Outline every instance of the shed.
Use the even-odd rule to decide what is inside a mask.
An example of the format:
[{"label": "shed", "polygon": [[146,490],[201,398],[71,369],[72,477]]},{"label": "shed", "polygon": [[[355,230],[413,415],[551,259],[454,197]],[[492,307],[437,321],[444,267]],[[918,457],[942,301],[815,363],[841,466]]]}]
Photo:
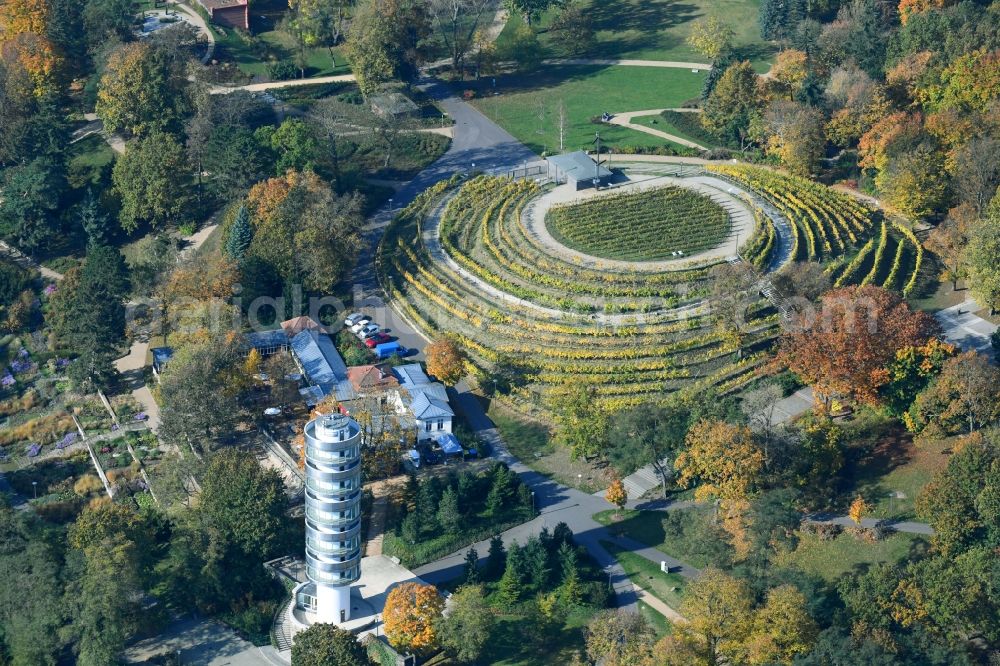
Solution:
[{"label": "shed", "polygon": [[213,23],[249,31],[249,0],[197,0],[208,13]]},{"label": "shed", "polygon": [[547,157],[546,160],[550,168],[554,173],[554,179],[557,183],[562,182],[570,184],[577,190],[595,186],[595,177],[599,184],[612,176],[612,172],[606,168],[598,165],[584,150]]},{"label": "shed", "polygon": [[173,354],[172,348],[168,347],[157,347],[150,349],[150,351],[152,358],[152,367],[154,375],[157,379],[172,358]]},{"label": "shed", "polygon": [[455,435],[451,433],[446,433],[436,437],[435,440],[440,446],[445,455],[462,455],[464,451],[459,441]]},{"label": "shed", "polygon": [[389,92],[373,96],[370,101],[371,108],[374,113],[385,118],[392,117],[405,117],[414,116],[418,113],[419,108],[414,102],[404,95],[398,92]]}]

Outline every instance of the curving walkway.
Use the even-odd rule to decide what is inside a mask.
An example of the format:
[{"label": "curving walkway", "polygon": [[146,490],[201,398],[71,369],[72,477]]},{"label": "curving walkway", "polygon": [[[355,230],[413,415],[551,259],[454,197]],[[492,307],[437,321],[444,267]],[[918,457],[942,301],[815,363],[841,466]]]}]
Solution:
[{"label": "curving walkway", "polygon": [[708,150],[709,148],[700,144],[660,130],[631,122],[634,118],[660,114],[664,111],[672,111],[686,113],[700,113],[699,109],[675,108],[671,109],[657,109],[616,113],[609,122],[613,124],[661,138],[686,147],[701,150]]},{"label": "curving walkway", "polygon": [[[732,189],[731,185],[712,176],[697,176],[683,179],[667,176],[633,179],[631,183],[609,190],[597,191],[590,189],[578,192],[568,185],[562,185],[535,199],[525,210],[526,228],[536,240],[562,259],[595,269],[609,269],[621,271],[664,272],[687,269],[703,262],[729,258],[737,253],[739,239],[747,240],[754,231],[755,225],[753,215],[745,205],[726,191]],[[654,261],[638,261],[634,262],[602,258],[584,253],[561,244],[552,236],[545,223],[545,218],[552,205],[575,203],[623,192],[632,192],[666,185],[671,185],[693,190],[709,198],[726,210],[730,218],[731,228],[724,242],[715,248],[682,258]]]}]

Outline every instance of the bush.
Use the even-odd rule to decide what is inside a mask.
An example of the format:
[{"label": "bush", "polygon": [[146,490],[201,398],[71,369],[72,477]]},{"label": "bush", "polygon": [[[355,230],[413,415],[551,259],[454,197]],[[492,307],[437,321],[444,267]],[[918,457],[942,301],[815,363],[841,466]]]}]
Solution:
[{"label": "bush", "polygon": [[298,68],[291,61],[278,61],[268,65],[268,76],[274,80],[289,80],[297,78],[299,74]]}]

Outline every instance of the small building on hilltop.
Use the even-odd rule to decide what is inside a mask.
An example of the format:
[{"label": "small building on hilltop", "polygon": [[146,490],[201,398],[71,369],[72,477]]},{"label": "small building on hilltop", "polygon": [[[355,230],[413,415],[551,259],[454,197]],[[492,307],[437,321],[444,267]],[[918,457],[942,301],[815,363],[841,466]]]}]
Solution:
[{"label": "small building on hilltop", "polygon": [[552,156],[546,158],[553,180],[558,183],[567,183],[577,190],[599,185],[605,182],[613,175],[611,171],[595,162],[587,152],[580,151]]},{"label": "small building on hilltop", "polygon": [[207,11],[213,23],[229,27],[249,30],[249,0],[198,0],[199,4]]},{"label": "small building on hilltop", "polygon": [[433,439],[437,436],[452,432],[454,413],[450,407],[445,386],[439,383],[430,381],[419,364],[410,364],[393,368],[400,384],[398,409],[407,411],[412,416],[418,441]]}]

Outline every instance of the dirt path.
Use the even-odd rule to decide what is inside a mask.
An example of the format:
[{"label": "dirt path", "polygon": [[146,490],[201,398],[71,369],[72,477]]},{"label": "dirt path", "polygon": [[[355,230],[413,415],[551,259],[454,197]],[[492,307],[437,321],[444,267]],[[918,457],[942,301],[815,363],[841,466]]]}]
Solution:
[{"label": "dirt path", "polygon": [[0,240],[0,257],[3,257],[24,268],[32,268],[38,270],[42,277],[55,281],[59,281],[63,279],[63,274],[42,266],[16,248]]}]

